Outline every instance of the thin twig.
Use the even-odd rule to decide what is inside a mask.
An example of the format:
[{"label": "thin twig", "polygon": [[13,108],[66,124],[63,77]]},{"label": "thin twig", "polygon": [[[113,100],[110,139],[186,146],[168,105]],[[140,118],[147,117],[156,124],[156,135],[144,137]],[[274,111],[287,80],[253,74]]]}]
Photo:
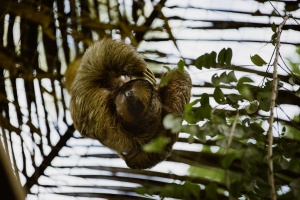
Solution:
[{"label": "thin twig", "polygon": [[[226,153],[227,155],[230,149],[231,143],[232,145],[232,141],[234,134],[234,130],[235,132],[236,127],[239,117],[239,110],[237,110],[237,113],[233,122],[232,125],[230,133],[228,137],[228,141],[226,151]],[[230,190],[230,172],[228,168],[225,172],[225,178],[227,189]]]},{"label": "thin twig", "polygon": [[237,113],[233,123],[232,124],[232,125],[229,137],[228,138],[227,148],[226,152],[227,154],[229,150],[231,145],[235,129],[236,129],[236,127],[239,117],[239,110],[237,110]]},{"label": "thin twig", "polygon": [[268,134],[268,163],[269,167],[268,178],[271,191],[270,198],[270,199],[275,200],[276,200],[276,192],[274,180],[273,165],[273,157],[272,159],[273,153],[272,149],[273,141],[273,127],[272,127],[274,119],[274,112],[275,102],[277,94],[277,82],[278,78],[277,71],[277,67],[279,55],[280,43],[280,38],[282,30],[282,28],[286,22],[291,16],[292,15],[287,15],[286,17],[285,15],[283,22],[278,26],[277,30],[277,34],[275,50],[276,51],[273,66],[273,84],[271,96],[270,109],[269,127]]}]

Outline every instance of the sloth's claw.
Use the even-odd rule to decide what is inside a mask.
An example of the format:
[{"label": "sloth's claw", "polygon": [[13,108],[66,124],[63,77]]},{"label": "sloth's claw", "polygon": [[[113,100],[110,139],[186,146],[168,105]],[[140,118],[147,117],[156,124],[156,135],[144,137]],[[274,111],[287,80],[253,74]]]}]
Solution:
[{"label": "sloth's claw", "polygon": [[156,84],[156,81],[155,76],[151,70],[147,68],[146,72],[143,72],[143,74],[152,84]]},{"label": "sloth's claw", "polygon": [[121,153],[123,152],[117,152],[118,156],[122,159],[125,160],[125,158],[123,154]]}]

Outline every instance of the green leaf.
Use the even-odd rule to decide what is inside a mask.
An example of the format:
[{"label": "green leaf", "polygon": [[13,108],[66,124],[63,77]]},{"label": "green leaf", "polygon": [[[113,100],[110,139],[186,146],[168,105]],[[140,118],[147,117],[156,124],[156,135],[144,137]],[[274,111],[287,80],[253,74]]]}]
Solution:
[{"label": "green leaf", "polygon": [[290,182],[290,185],[292,190],[296,195],[300,195],[300,178],[296,177],[298,178],[294,177],[296,178],[294,179]]},{"label": "green leaf", "polygon": [[296,52],[299,56],[300,54],[300,48],[299,44],[296,48]]},{"label": "green leaf", "polygon": [[250,101],[253,101],[254,99],[253,88],[250,87],[252,86],[248,84],[244,84],[248,82],[253,82],[253,80],[248,77],[243,77],[241,78],[240,78],[237,84],[237,89],[242,96],[246,99]]},{"label": "green leaf", "polygon": [[201,105],[197,108],[195,113],[199,120],[208,119],[212,118],[211,117],[211,114],[212,108],[209,103],[209,95],[207,93],[203,93],[201,96],[200,103]]},{"label": "green leaf", "polygon": [[180,61],[178,63],[178,72],[182,74],[184,73],[184,69],[185,63],[181,58]]},{"label": "green leaf", "polygon": [[231,82],[237,82],[237,79],[235,75],[234,71],[230,71],[232,72],[229,72],[228,76],[226,77],[228,77],[228,81]]},{"label": "green leaf", "polygon": [[211,64],[210,62],[211,67],[216,67],[216,59],[217,53],[214,51],[213,50],[210,54],[210,60]]},{"label": "green leaf", "polygon": [[230,192],[230,196],[232,197],[236,197],[231,199],[239,199],[240,195],[241,195],[241,191],[242,191],[244,187],[243,186],[243,182],[241,181],[235,181],[232,183],[231,181],[229,192]]},{"label": "green leaf", "polygon": [[268,111],[270,110],[271,93],[271,91],[267,91],[269,92],[258,92],[257,96],[257,100],[259,103],[260,109],[262,109],[262,110],[267,112]]},{"label": "green leaf", "polygon": [[271,24],[271,28],[274,33],[276,32],[277,28],[277,27],[274,22]]},{"label": "green leaf", "polygon": [[175,184],[176,183],[169,184],[164,187],[161,188],[160,197],[163,198],[169,197],[179,199],[200,199],[200,190],[201,190],[199,185],[186,181],[183,185]]},{"label": "green leaf", "polygon": [[194,136],[196,136],[200,141],[205,142],[206,142],[206,135],[201,132],[199,126],[200,125],[183,125],[182,128],[182,132],[188,133],[190,134],[190,138],[188,140],[189,143],[193,143],[194,139]]},{"label": "green leaf", "polygon": [[165,68],[169,73],[171,70],[171,68],[167,66],[163,66],[163,68]]},{"label": "green leaf", "polygon": [[[201,96],[201,98],[190,103],[185,106],[184,114],[184,118],[188,123],[193,124],[205,119],[210,119],[211,115],[211,112],[212,108],[209,104],[209,97],[207,93],[203,93]],[[193,106],[197,104],[199,101],[201,105],[198,107],[193,108]]]},{"label": "green leaf", "polygon": [[201,190],[199,185],[188,181],[185,181],[184,185],[183,183],[183,190],[184,194],[183,197],[186,198],[191,198],[191,197],[196,199],[200,199],[200,192]]},{"label": "green leaf", "polygon": [[161,190],[160,188],[156,187],[146,187],[148,188],[144,187],[139,187],[135,189],[136,193],[142,195],[146,195],[146,194],[151,196],[156,194],[160,192]]},{"label": "green leaf", "polygon": [[277,33],[276,31],[272,36],[271,38],[271,42],[274,47],[276,43]]},{"label": "green leaf", "polygon": [[206,197],[205,199],[215,200],[219,199],[217,197],[217,191],[218,187],[216,183],[212,182],[209,185],[205,186],[205,191]]},{"label": "green leaf", "polygon": [[251,61],[256,65],[259,66],[263,66],[261,65],[268,64],[257,54],[253,55],[255,56],[250,56]]},{"label": "green leaf", "polygon": [[[228,148],[228,141],[226,137],[225,137],[221,139],[216,142],[216,146],[217,145],[225,149]],[[231,142],[230,148],[238,150],[241,150],[243,147],[243,145],[239,142],[234,139]]]},{"label": "green leaf", "polygon": [[260,124],[259,124],[255,122],[250,124],[250,128],[256,132],[256,134],[261,134],[265,132],[265,131]]},{"label": "green leaf", "polygon": [[160,83],[160,87],[162,87],[167,86],[171,78],[171,76],[169,75],[162,77]]},{"label": "green leaf", "polygon": [[228,154],[221,160],[221,164],[224,169],[229,169],[229,168],[234,160],[236,159],[236,155],[234,154]]},{"label": "green leaf", "polygon": [[147,189],[144,187],[139,187],[135,189],[135,192],[139,194],[143,195],[147,193]]},{"label": "green leaf", "polygon": [[245,109],[248,114],[252,114],[256,112],[258,109],[259,108],[258,103],[257,101],[254,101],[252,102],[248,105],[245,106]]},{"label": "green leaf", "polygon": [[241,84],[247,83],[246,82],[250,83],[254,81],[250,78],[246,76],[242,77],[241,77],[238,82],[239,86]]},{"label": "green leaf", "polygon": [[194,166],[191,165],[188,171],[190,177],[197,177],[201,179],[201,180],[205,179],[206,180],[210,180],[210,182],[216,181],[217,182],[221,182],[221,184],[224,180],[224,170],[219,167],[215,166],[214,168],[213,166],[209,167],[204,165]]},{"label": "green leaf", "polygon": [[178,117],[172,114],[169,114],[165,116],[163,120],[163,124],[166,129],[170,129],[172,133],[176,133],[180,132],[182,125],[182,121],[183,121],[181,117]]},{"label": "green leaf", "polygon": [[207,60],[207,56],[208,54],[207,53],[197,58],[195,62],[195,66],[199,69],[203,69],[201,68],[203,67],[207,68],[208,65],[207,62],[208,64]]},{"label": "green leaf", "polygon": [[230,100],[230,102],[235,103],[239,102],[237,101],[242,101],[243,99],[244,98],[240,95],[236,94],[230,94],[228,95],[227,96],[227,101]]},{"label": "green leaf", "polygon": [[202,67],[204,67],[208,69],[211,67],[215,67],[216,65],[216,52],[212,51],[210,54],[206,53],[205,54],[198,57],[195,61],[195,65],[198,69],[202,69]]},{"label": "green leaf", "polygon": [[224,95],[222,91],[219,87],[216,87],[214,91],[213,96],[216,102],[220,104],[222,104],[225,100]]},{"label": "green leaf", "polygon": [[229,83],[228,76],[226,72],[223,72],[220,76],[220,82],[226,83],[227,85]]},{"label": "green leaf", "polygon": [[218,86],[220,84],[220,80],[217,74],[214,74],[211,79],[211,81],[214,86]]},{"label": "green leaf", "polygon": [[206,135],[204,136],[209,136],[213,137],[217,135],[218,133],[217,126],[214,124],[216,123],[214,123],[210,121],[211,122],[207,122],[201,127],[200,128],[201,134]]},{"label": "green leaf", "polygon": [[193,106],[197,104],[200,100],[194,100],[193,102],[189,103],[185,106],[184,113],[184,117],[185,121],[187,121],[189,123],[193,124],[198,122],[199,120],[196,118],[195,113],[193,109]]},{"label": "green leaf", "polygon": [[285,135],[286,131],[286,127],[284,125],[282,128],[281,135]]},{"label": "green leaf", "polygon": [[208,105],[207,104],[209,105],[209,96],[207,93],[203,93],[201,96],[200,103],[202,106],[204,105]]},{"label": "green leaf", "polygon": [[203,58],[204,57],[200,56],[195,60],[195,65],[198,69],[202,70],[203,64]]},{"label": "green leaf", "polygon": [[283,170],[288,169],[289,165],[289,163],[284,157],[280,156],[278,160],[278,164],[280,165],[281,169],[285,169]]},{"label": "green leaf", "polygon": [[248,86],[242,85],[242,86],[238,88],[238,90],[242,97],[243,97],[247,100],[252,101],[254,100],[254,98],[253,94],[251,90]]},{"label": "green leaf", "polygon": [[147,144],[143,146],[143,150],[146,152],[162,152],[167,144],[170,142],[170,139],[166,137],[160,136],[156,138],[151,141]]},{"label": "green leaf", "polygon": [[229,47],[226,51],[225,60],[226,65],[231,66],[232,53],[232,49],[230,48]]},{"label": "green leaf", "polygon": [[256,161],[261,162],[261,159],[263,155],[261,153],[256,146],[250,145],[244,150],[243,155],[243,159],[244,157],[243,161],[246,162],[252,162]]},{"label": "green leaf", "polygon": [[284,7],[286,12],[291,12],[295,11],[299,9],[299,1],[295,1],[292,3],[293,2],[289,3],[285,3],[285,6]]},{"label": "green leaf", "polygon": [[224,48],[219,52],[218,57],[218,63],[220,66],[224,66],[225,59],[226,49]]},{"label": "green leaf", "polygon": [[199,120],[210,119],[211,117],[211,115],[212,107],[208,104],[204,105],[201,105],[196,111],[196,115]]}]

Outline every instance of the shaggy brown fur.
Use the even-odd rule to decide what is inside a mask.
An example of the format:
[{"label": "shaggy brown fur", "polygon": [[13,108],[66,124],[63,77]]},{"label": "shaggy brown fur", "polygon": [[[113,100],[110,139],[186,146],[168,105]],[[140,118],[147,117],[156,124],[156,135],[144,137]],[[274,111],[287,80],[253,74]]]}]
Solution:
[{"label": "shaggy brown fur", "polygon": [[[164,116],[171,113],[181,117],[185,106],[189,102],[191,89],[192,86],[190,76],[185,72],[182,74],[175,70],[171,71],[166,75],[171,76],[168,86],[161,88],[156,88],[148,81],[143,79],[145,76],[153,82],[154,76],[147,66],[142,57],[130,46],[122,42],[118,42],[110,39],[102,39],[87,49],[83,57],[80,65],[78,69],[68,71],[65,76],[69,91],[71,95],[70,109],[75,128],[80,132],[82,136],[96,139],[106,146],[118,152],[130,168],[142,169],[149,168],[164,160],[171,154],[173,144],[178,140],[178,134],[171,134],[170,130],[165,130],[162,124]],[[166,146],[164,151],[157,153],[147,153],[142,150],[142,146],[148,143],[159,135],[165,136],[170,138],[170,143]],[[120,75],[134,76],[141,78],[126,82]]]}]

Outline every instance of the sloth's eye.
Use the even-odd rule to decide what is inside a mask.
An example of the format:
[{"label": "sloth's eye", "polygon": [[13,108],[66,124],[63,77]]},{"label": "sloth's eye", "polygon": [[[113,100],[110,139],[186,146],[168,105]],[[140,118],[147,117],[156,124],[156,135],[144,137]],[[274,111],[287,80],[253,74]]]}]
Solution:
[{"label": "sloth's eye", "polygon": [[126,94],[124,94],[127,99],[127,100],[131,101],[135,101],[135,99],[136,101],[135,96],[132,90],[129,90],[124,93]]}]

